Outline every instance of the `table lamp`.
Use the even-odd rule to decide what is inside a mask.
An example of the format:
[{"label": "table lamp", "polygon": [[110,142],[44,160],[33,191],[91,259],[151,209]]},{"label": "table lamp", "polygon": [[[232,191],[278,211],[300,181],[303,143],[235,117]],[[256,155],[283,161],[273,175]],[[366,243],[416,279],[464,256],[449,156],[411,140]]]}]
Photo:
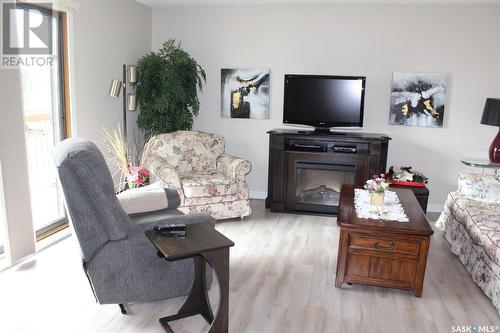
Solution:
[{"label": "table lamp", "polygon": [[489,160],[494,163],[500,163],[500,99],[492,98],[487,98],[481,120],[481,124],[495,126],[499,127],[499,130],[496,136],[493,140],[490,146],[489,151]]}]

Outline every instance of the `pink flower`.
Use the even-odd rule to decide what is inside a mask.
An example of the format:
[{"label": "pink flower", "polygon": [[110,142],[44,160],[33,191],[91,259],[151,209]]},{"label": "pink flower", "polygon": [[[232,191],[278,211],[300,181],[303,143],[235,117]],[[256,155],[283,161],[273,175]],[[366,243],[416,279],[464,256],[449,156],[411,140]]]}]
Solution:
[{"label": "pink flower", "polygon": [[139,167],[135,166],[129,166],[128,171],[129,169],[129,174],[133,175],[137,175],[140,169]]},{"label": "pink flower", "polygon": [[130,182],[132,182],[136,180],[137,178],[137,174],[133,175],[135,174],[129,174],[127,177],[127,181]]},{"label": "pink flower", "polygon": [[141,175],[146,177],[150,176],[150,172],[146,169],[145,168],[141,168],[139,171],[139,172]]}]

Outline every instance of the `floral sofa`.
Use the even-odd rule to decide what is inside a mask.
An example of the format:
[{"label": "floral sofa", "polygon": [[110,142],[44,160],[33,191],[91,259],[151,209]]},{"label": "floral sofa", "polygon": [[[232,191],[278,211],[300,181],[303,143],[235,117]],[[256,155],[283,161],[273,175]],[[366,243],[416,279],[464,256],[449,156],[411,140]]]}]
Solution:
[{"label": "floral sofa", "polygon": [[459,176],[457,191],[449,193],[443,212],[436,223],[437,227],[444,231],[445,237],[451,245],[451,251],[457,255],[467,270],[472,276],[473,281],[480,287],[491,300],[500,314],[500,176],[468,174]]},{"label": "floral sofa", "polygon": [[154,137],[147,155],[144,167],[151,171],[153,176],[164,182],[168,188],[176,189],[179,193],[181,200],[181,204],[178,209],[185,213],[198,212],[209,214],[216,219],[223,219],[248,216],[252,213],[249,203],[249,191],[244,177],[251,171],[251,163],[246,160],[229,155],[224,153],[225,147],[224,138],[219,135],[197,131],[178,131],[170,133],[158,135]]}]

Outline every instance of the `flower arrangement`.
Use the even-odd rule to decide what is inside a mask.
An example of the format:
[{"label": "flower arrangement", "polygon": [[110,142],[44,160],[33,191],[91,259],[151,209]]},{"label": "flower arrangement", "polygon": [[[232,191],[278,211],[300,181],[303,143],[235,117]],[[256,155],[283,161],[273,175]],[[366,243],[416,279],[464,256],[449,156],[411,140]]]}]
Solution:
[{"label": "flower arrangement", "polygon": [[367,190],[371,193],[381,193],[385,192],[388,188],[389,187],[389,183],[386,178],[384,174],[380,174],[378,175],[374,175],[372,179],[367,180],[364,187]]},{"label": "flower arrangement", "polygon": [[120,127],[118,129],[110,132],[103,128],[104,134],[103,139],[109,154],[111,162],[116,168],[113,177],[118,173],[120,173],[120,178],[117,187],[117,192],[121,192],[129,188],[136,188],[144,186],[148,184],[150,180],[150,173],[147,169],[143,167],[152,145],[152,141],[151,138],[143,145],[140,151],[136,148],[139,145],[129,145],[126,139],[122,134]]},{"label": "flower arrangement", "polygon": [[148,184],[150,179],[150,174],[148,170],[144,168],[141,168],[137,166],[129,166],[128,170],[129,170],[127,177],[128,188],[136,188],[141,187]]},{"label": "flower arrangement", "polygon": [[411,166],[404,167],[400,167],[400,171],[394,171],[394,166],[390,166],[388,174],[392,181],[407,182],[411,182],[422,183],[422,185],[428,183],[428,178],[422,172],[418,171],[414,171]]}]

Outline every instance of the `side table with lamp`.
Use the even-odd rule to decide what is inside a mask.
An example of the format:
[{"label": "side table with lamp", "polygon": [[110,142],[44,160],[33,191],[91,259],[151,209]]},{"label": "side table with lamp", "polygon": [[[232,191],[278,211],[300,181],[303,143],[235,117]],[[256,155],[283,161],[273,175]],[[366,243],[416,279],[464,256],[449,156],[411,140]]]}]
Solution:
[{"label": "side table with lamp", "polygon": [[491,143],[489,150],[489,158],[490,162],[496,164],[500,163],[500,99],[492,98],[487,98],[481,120],[481,124],[499,127],[499,130],[496,136]]},{"label": "side table with lamp", "polygon": [[484,174],[485,169],[493,169],[496,176],[500,168],[500,99],[492,98],[487,98],[480,123],[484,125],[496,126],[499,127],[499,130],[496,136],[491,143],[489,150],[489,160],[471,159],[462,159],[461,162],[468,166],[475,167],[483,169],[482,173]]},{"label": "side table with lamp", "polygon": [[462,159],[461,162],[466,165],[469,166],[473,167],[482,168],[482,174],[484,174],[485,169],[490,169],[494,170],[494,174],[497,175],[500,168],[500,163],[494,163],[487,160],[467,159]]}]

